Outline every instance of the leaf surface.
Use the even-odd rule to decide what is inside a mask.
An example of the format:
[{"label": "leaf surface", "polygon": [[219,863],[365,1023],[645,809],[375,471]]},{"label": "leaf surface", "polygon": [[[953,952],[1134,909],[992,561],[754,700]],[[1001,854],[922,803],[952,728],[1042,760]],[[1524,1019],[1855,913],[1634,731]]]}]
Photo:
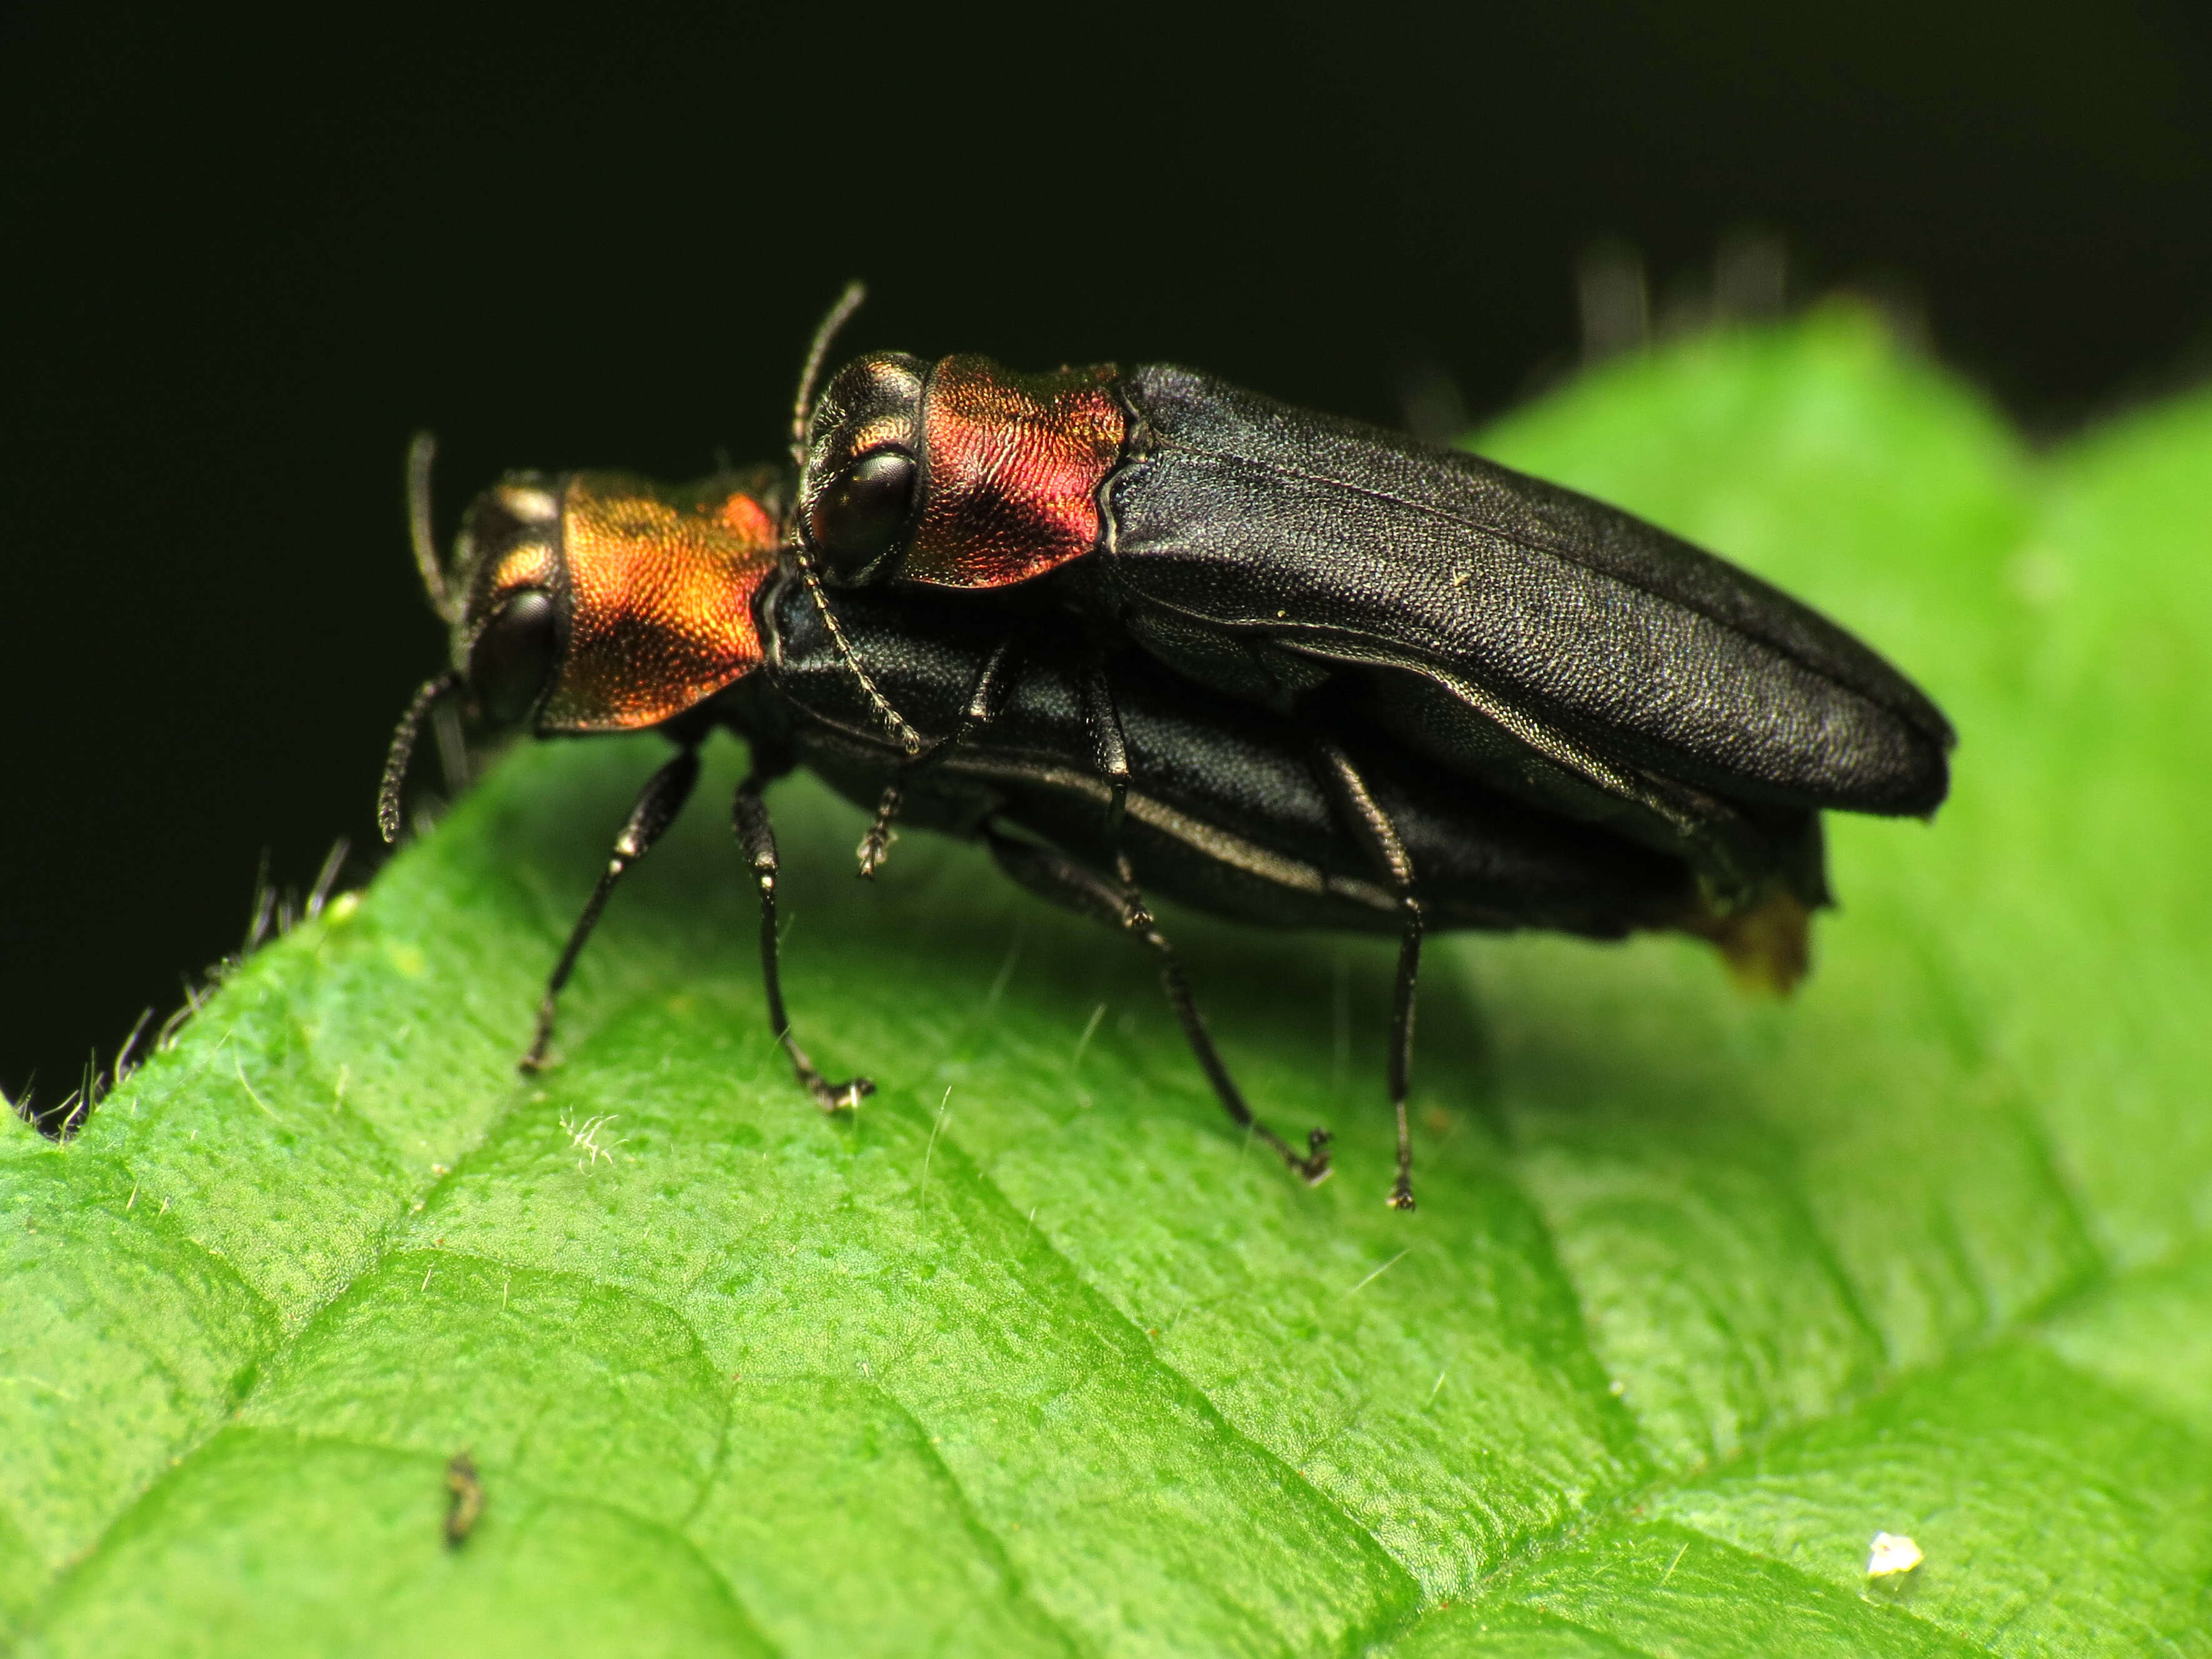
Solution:
[{"label": "leaf surface", "polygon": [[[1870,638],[1929,687],[1961,730],[1955,796],[1936,824],[1832,820],[1837,911],[1821,919],[1816,975],[1790,1004],[1742,1000],[1699,945],[1476,937],[1437,943],[1425,974],[1416,1101],[1421,1210],[1391,1214],[1382,1061],[1391,948],[1169,920],[1232,1065],[1279,1128],[1337,1130],[1340,1178],[1307,1192],[1224,1125],[1134,953],[1002,886],[976,850],[908,837],[872,887],[850,874],[862,817],[806,783],[781,791],[792,1003],[817,1057],[883,1083],[855,1122],[825,1121],[793,1089],[764,1028],[749,895],[720,811],[742,757],[718,739],[702,803],[621,893],[566,999],[554,1071],[516,1076],[538,984],[657,747],[652,738],[520,748],[368,893],[265,949],[65,1147],[0,1134],[0,1625],[27,1652],[1422,1654],[2212,1652],[2211,864],[2201,850],[2212,772],[2212,396],[2151,409],[2037,457],[1968,392],[1835,308],[1767,331],[1706,336],[1586,377],[1482,437],[1487,453],[1621,502],[1775,578]],[[466,1449],[487,1504],[465,1547],[445,1547],[446,1463]],[[1911,1535],[1926,1561],[1901,1581],[1865,1576],[1875,1531]]]}]

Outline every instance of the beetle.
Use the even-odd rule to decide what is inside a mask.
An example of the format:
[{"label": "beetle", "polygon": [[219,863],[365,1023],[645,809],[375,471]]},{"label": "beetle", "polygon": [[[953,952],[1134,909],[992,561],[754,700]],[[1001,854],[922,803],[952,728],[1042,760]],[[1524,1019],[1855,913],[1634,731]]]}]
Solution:
[{"label": "beetle", "polygon": [[[549,978],[524,1069],[545,1063],[559,995],[617,885],[672,823],[696,784],[701,742],[719,725],[746,739],[753,761],[733,802],[732,826],[758,888],[761,961],[769,1024],[807,1094],[826,1112],[850,1110],[873,1087],[866,1079],[828,1080],[794,1038],[781,990],[776,925],[779,857],[764,796],[768,784],[804,765],[860,805],[878,804],[876,863],[893,800],[912,823],[983,842],[1003,869],[1034,893],[1122,931],[1152,954],[1188,1044],[1224,1111],[1310,1183],[1329,1173],[1326,1133],[1295,1147],[1255,1117],[1219,1057],[1146,894],[1153,892],[1247,923],[1382,931],[1402,941],[1389,1063],[1399,1156],[1389,1202],[1413,1208],[1406,1104],[1419,941],[1433,928],[1550,928],[1601,939],[1666,929],[1710,938],[1739,971],[1783,985],[1802,970],[1807,915],[1822,899],[1817,814],[1775,811],[1765,823],[1765,884],[1755,905],[1721,906],[1686,859],[1437,766],[1351,709],[1288,715],[1193,682],[1132,648],[1098,655],[1075,618],[1040,616],[1018,651],[997,636],[997,619],[945,598],[853,592],[833,609],[790,548],[787,480],[774,469],[724,474],[678,490],[613,474],[514,475],[477,497],[465,514],[451,569],[439,560],[428,519],[429,446],[419,439],[410,460],[410,519],[416,560],[433,603],[450,627],[452,665],[419,690],[395,733],[378,801],[386,839],[398,831],[400,789],[416,731],[432,708],[459,697],[484,724],[547,735],[659,730],[678,752],[645,785]],[[901,736],[879,717],[886,698],[909,711]],[[1096,732],[1110,717],[1114,754],[1102,764]]]},{"label": "beetle", "polygon": [[[1611,827],[1691,863],[1723,908],[1755,906],[1766,889],[1778,827],[1819,809],[1929,815],[1946,796],[1953,729],[1926,693],[1850,633],[1777,589],[1629,513],[1462,451],[1283,403],[1176,366],[1095,366],[1024,375],[975,355],[921,359],[886,350],[861,356],[831,376],[805,418],[794,525],[799,555],[830,588],[965,593],[1016,635],[1040,609],[1076,615],[1102,642],[1137,645],[1193,681],[1290,717],[1332,698],[1437,763],[1559,814]],[[860,301],[856,284],[832,312],[831,330]],[[896,705],[878,699],[886,726],[906,738]]]}]

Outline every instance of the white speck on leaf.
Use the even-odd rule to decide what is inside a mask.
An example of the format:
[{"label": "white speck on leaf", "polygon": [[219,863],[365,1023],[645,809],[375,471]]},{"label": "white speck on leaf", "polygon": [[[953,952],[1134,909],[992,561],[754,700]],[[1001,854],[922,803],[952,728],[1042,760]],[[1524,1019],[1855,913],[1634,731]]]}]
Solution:
[{"label": "white speck on leaf", "polygon": [[1872,1538],[1866,1571],[1870,1577],[1889,1577],[1908,1573],[1918,1568],[1924,1559],[1923,1552],[1911,1536],[1879,1531]]}]

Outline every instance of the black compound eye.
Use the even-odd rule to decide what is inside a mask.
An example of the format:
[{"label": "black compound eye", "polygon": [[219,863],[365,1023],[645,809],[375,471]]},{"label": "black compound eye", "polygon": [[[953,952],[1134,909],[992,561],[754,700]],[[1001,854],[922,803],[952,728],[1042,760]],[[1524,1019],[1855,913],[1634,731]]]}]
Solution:
[{"label": "black compound eye", "polygon": [[533,709],[552,672],[557,653],[556,615],[553,602],[543,592],[530,590],[508,599],[477,637],[469,654],[469,680],[489,722],[507,726],[525,719]]},{"label": "black compound eye", "polygon": [[811,506],[808,522],[814,545],[834,574],[855,578],[891,547],[904,526],[912,504],[918,469],[914,457],[896,450],[879,450],[860,457],[834,478]]}]

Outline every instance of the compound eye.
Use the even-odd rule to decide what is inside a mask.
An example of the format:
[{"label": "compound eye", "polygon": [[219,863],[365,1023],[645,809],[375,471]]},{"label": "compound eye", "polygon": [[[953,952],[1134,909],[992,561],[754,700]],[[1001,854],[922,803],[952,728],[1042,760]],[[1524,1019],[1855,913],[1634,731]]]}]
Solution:
[{"label": "compound eye", "polygon": [[551,675],[557,654],[556,608],[544,593],[530,590],[508,599],[477,638],[469,657],[469,681],[489,722],[507,726],[525,719],[535,706]]},{"label": "compound eye", "polygon": [[809,526],[815,546],[835,574],[855,579],[890,548],[905,524],[912,503],[918,469],[914,457],[902,451],[886,449],[866,454],[846,469],[816,498],[809,512]]}]

